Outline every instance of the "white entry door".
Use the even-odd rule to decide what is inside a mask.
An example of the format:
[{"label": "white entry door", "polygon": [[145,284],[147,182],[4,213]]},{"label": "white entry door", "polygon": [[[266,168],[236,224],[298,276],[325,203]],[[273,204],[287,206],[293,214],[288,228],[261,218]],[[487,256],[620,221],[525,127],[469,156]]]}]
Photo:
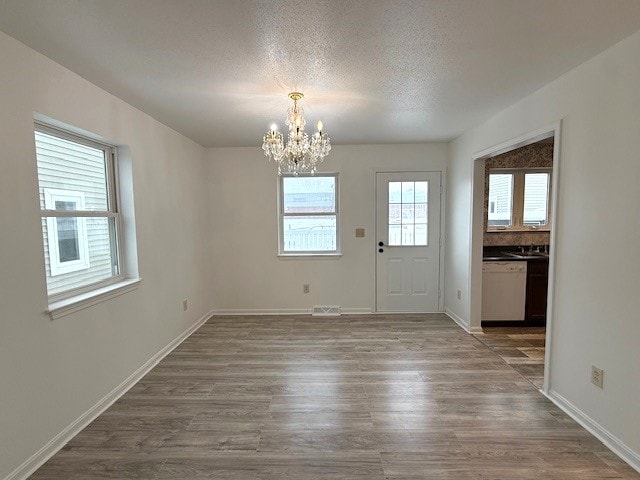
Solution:
[{"label": "white entry door", "polygon": [[440,218],[441,176],[440,172],[393,172],[395,173],[376,173],[376,310],[382,312],[439,312],[440,248]]}]

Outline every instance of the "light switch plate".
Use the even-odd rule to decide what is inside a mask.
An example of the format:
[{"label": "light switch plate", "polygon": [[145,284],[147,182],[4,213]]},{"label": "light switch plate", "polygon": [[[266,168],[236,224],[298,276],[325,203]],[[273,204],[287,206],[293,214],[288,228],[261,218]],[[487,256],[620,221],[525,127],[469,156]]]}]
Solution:
[{"label": "light switch plate", "polygon": [[364,237],[365,237],[365,229],[363,228],[356,228],[355,232],[355,236],[359,238]]},{"label": "light switch plate", "polygon": [[597,387],[602,389],[603,387],[603,383],[604,371],[594,366],[592,366],[591,379],[591,383],[595,385]]}]

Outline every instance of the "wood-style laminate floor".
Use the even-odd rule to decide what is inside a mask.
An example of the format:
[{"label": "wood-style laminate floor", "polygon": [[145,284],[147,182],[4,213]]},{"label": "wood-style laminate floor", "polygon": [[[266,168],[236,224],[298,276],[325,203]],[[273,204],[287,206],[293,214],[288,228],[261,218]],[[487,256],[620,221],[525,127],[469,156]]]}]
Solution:
[{"label": "wood-style laminate floor", "polygon": [[545,327],[485,327],[482,334],[476,335],[477,339],[491,349],[514,369],[538,388],[542,388],[544,377],[545,339]]},{"label": "wood-style laminate floor", "polygon": [[304,480],[533,479],[537,480],[640,479],[639,475],[540,394],[535,387],[474,337],[465,333],[443,314],[419,315],[316,317],[214,317],[182,344],[127,393],[34,474],[31,479],[163,479]]}]

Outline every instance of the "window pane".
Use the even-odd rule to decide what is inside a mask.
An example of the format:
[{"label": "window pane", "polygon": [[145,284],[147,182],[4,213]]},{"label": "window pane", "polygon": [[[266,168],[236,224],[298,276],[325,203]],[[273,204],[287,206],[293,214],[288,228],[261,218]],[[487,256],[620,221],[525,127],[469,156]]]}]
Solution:
[{"label": "window pane", "polygon": [[427,245],[426,235],[428,218],[428,181],[415,182],[409,181],[405,182],[389,182],[389,199],[401,200],[401,204],[389,204],[388,242],[389,246],[404,246]]},{"label": "window pane", "polygon": [[488,216],[488,226],[508,226],[512,225],[512,210],[513,188],[513,174],[489,174],[489,193]]},{"label": "window pane", "polygon": [[389,225],[388,240],[388,245],[393,246],[400,246],[402,243],[402,225]]},{"label": "window pane", "polygon": [[414,219],[414,205],[412,204],[402,204],[402,223],[405,224],[413,224],[415,220]]},{"label": "window pane", "polygon": [[78,218],[56,218],[57,230],[57,239],[59,254],[59,259],[60,263],[80,260],[79,243]]},{"label": "window pane", "polygon": [[402,225],[402,245],[405,246],[413,246],[414,244],[414,225]]},{"label": "window pane", "polygon": [[337,251],[336,240],[336,215],[325,215],[323,216],[315,216],[283,217],[283,243],[285,252],[332,251]]},{"label": "window pane", "polygon": [[389,182],[389,203],[401,203],[401,182]]},{"label": "window pane", "polygon": [[111,166],[109,147],[86,145],[84,139],[73,140],[73,135],[59,134],[49,130],[34,132],[41,209],[56,212],[51,215],[43,212],[42,229],[47,289],[50,296],[84,287],[110,279],[119,274],[116,234],[117,217],[94,217],[62,216],[63,212],[88,211],[108,212],[116,200],[110,198],[109,177],[107,168]]},{"label": "window pane", "polygon": [[284,213],[334,213],[336,210],[335,181],[335,177],[331,176],[316,176],[314,177],[283,177],[283,209]]},{"label": "window pane", "polygon": [[45,207],[44,189],[54,189],[58,191],[66,191],[81,192],[84,197],[84,205],[76,205],[75,209],[101,211],[108,211],[108,194],[105,155],[105,150],[91,147],[46,133],[35,131],[37,168],[39,181],[41,209],[54,207]]},{"label": "window pane", "polygon": [[415,203],[428,203],[428,184],[427,180],[422,182],[415,182]]},{"label": "window pane", "polygon": [[[117,274],[117,258],[115,258],[115,219],[103,217],[91,218],[77,217],[47,217],[42,220],[43,226],[45,265],[47,286],[49,295],[55,294],[105,280]],[[55,227],[55,235],[48,230]]]},{"label": "window pane", "polygon": [[427,223],[427,204],[416,204],[415,207],[415,222],[418,223]]},{"label": "window pane", "polygon": [[529,173],[525,175],[524,200],[523,225],[532,226],[541,226],[548,224],[548,199],[550,175],[547,173]]},{"label": "window pane", "polygon": [[426,224],[415,224],[415,246],[424,246],[428,245],[427,226]]},{"label": "window pane", "polygon": [[414,203],[414,183],[416,182],[402,182],[402,203]]},{"label": "window pane", "polygon": [[399,204],[389,204],[389,224],[401,224],[402,206]]}]

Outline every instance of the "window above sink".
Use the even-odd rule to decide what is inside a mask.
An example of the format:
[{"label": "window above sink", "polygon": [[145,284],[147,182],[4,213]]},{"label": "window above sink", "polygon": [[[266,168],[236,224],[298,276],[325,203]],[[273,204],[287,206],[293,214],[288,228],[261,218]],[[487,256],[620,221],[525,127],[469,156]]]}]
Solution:
[{"label": "window above sink", "polygon": [[538,168],[536,169],[490,169],[488,177],[487,226],[487,232],[506,231],[549,231],[551,207],[550,203],[551,175],[551,168]]}]

